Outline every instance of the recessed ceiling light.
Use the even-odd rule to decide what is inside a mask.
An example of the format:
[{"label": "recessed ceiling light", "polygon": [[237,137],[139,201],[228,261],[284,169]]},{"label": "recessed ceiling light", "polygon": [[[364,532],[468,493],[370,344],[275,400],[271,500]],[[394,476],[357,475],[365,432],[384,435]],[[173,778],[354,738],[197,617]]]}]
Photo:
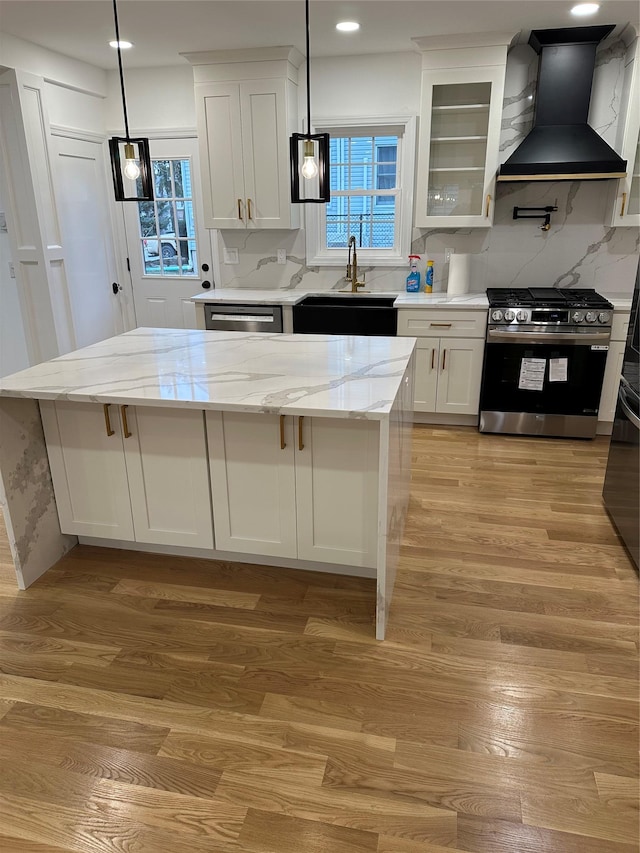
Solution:
[{"label": "recessed ceiling light", "polygon": [[596,13],[600,7],[598,3],[581,3],[571,8],[571,13],[575,16],[587,16],[592,15]]},{"label": "recessed ceiling light", "polygon": [[109,42],[109,46],[113,48],[119,47],[122,49],[127,49],[133,47],[132,42],[121,40],[119,42],[114,40]]},{"label": "recessed ceiling light", "polygon": [[337,24],[336,29],[342,32],[352,32],[357,31],[360,27],[359,23],[350,21],[345,21]]}]

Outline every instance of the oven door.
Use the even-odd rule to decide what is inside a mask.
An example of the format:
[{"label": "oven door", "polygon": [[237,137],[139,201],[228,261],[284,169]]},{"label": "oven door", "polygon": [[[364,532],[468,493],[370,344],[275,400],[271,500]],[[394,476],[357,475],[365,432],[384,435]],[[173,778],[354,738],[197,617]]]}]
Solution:
[{"label": "oven door", "polygon": [[608,349],[609,331],[582,330],[578,333],[520,329],[489,329],[486,344],[481,395],[480,431],[584,437],[595,436],[599,403]]}]

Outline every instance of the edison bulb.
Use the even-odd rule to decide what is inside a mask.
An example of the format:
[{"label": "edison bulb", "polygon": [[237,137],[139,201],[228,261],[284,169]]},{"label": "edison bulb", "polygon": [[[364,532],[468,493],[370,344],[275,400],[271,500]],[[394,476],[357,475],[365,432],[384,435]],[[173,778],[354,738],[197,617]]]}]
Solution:
[{"label": "edison bulb", "polygon": [[137,180],[140,176],[140,167],[135,159],[127,159],[123,170],[125,177],[131,180]]},{"label": "edison bulb", "polygon": [[314,157],[312,156],[305,156],[301,171],[302,176],[306,179],[312,179],[318,175],[318,167]]}]

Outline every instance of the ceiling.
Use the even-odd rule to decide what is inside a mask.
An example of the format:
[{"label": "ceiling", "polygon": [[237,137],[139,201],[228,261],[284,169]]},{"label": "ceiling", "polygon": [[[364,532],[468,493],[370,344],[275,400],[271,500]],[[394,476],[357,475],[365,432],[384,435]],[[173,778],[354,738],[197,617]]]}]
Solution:
[{"label": "ceiling", "polygon": [[[533,28],[564,27],[597,24],[637,24],[640,8],[637,0],[602,0],[599,12],[590,18],[576,19],[569,14],[572,0],[406,0],[312,0],[310,5],[311,57],[406,51],[413,49],[412,37],[491,31],[526,33]],[[305,53],[305,3],[301,0],[117,0],[121,38],[134,42],[134,49],[123,52],[125,67],[152,67],[186,64],[181,52],[292,44]],[[114,37],[113,0],[0,0],[0,31],[105,69],[117,68],[117,53],[107,45]],[[362,29],[356,34],[341,34],[334,29],[338,20],[359,20]]]}]

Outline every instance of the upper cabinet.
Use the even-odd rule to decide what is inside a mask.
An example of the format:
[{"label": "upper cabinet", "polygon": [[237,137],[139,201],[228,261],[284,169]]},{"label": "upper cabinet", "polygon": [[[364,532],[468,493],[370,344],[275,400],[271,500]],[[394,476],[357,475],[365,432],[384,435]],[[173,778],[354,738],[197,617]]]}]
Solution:
[{"label": "upper cabinet", "polygon": [[624,111],[619,122],[616,149],[627,162],[627,177],[614,183],[615,194],[612,210],[611,225],[640,227],[640,52],[640,39],[636,39],[628,50],[625,71],[625,83],[622,101]]},{"label": "upper cabinet", "polygon": [[299,227],[299,210],[290,200],[289,136],[297,130],[297,75],[302,56],[294,47],[277,47],[255,50],[205,52],[185,55],[193,66],[205,223],[206,228],[229,229],[289,229]]},{"label": "upper cabinet", "polygon": [[414,40],[422,52],[422,89],[414,225],[420,228],[443,227],[488,227],[492,225],[495,205],[495,183],[499,160],[499,148],[507,52],[513,34],[497,33],[480,33],[453,37],[429,37]]}]

